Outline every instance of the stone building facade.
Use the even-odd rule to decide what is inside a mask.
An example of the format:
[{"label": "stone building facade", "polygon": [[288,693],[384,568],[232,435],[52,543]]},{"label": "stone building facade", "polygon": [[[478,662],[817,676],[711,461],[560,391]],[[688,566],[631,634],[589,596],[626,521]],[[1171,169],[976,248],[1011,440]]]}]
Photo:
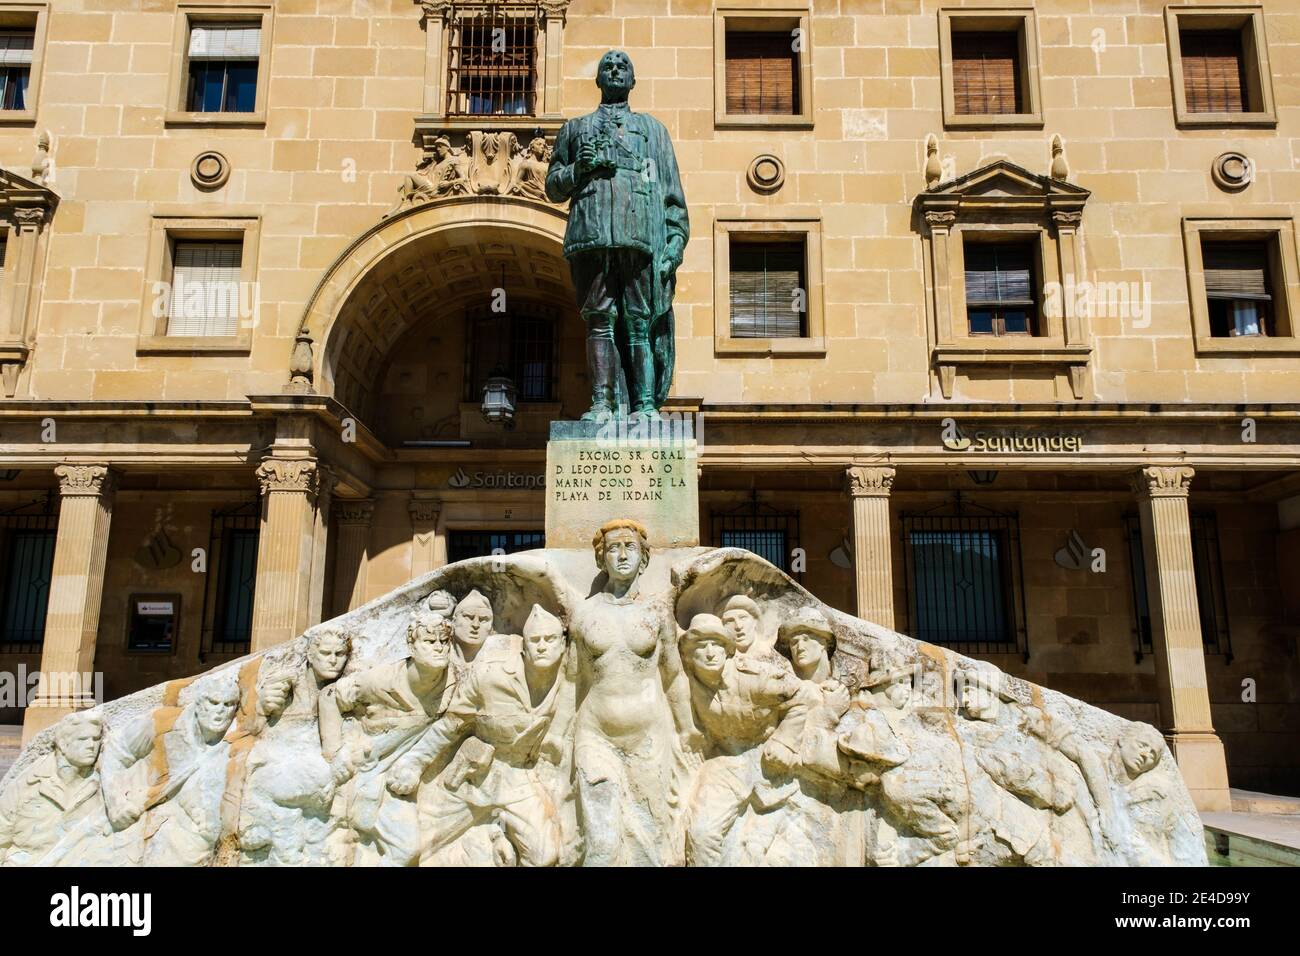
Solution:
[{"label": "stone building facade", "polygon": [[[541,544],[546,427],[587,407],[583,332],[560,248],[566,214],[539,190],[549,145],[563,119],[593,108],[595,62],[608,47],[627,49],[637,69],[632,108],[654,113],[674,138],[693,228],[677,287],[677,373],[668,410],[698,416],[703,543],[745,545],[780,563],[825,601],[1163,729],[1201,806],[1225,808],[1228,785],[1300,794],[1300,266],[1295,245],[1300,177],[1300,10],[1287,0],[1234,4],[1120,0],[813,0],[569,0],[511,3],[315,0],[189,3],[172,0],[0,1],[0,217],[8,227],[0,299],[0,666],[8,672],[102,672],[109,698],[264,647],[457,557]],[[28,735],[89,697],[46,680],[24,720]],[[516,389],[511,427],[483,415],[483,388],[502,373]]]}]

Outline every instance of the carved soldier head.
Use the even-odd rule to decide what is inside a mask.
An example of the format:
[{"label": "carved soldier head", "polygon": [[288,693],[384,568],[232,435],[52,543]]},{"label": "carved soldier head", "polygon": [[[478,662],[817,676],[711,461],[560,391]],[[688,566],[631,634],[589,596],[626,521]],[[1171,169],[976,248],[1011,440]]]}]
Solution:
[{"label": "carved soldier head", "polygon": [[787,620],[779,626],[777,648],[789,657],[796,675],[803,680],[823,681],[831,676],[829,660],[835,649],[835,640],[832,628],[824,613],[815,607],[807,606],[798,610]]},{"label": "carved soldier head", "polygon": [[596,82],[602,93],[602,102],[625,102],[635,83],[633,66],[629,56],[621,50],[610,50],[604,54],[598,64]]},{"label": "carved soldier head", "polygon": [[702,684],[715,688],[721,685],[726,661],[736,652],[736,644],[732,633],[717,616],[703,612],[693,617],[687,630],[679,641],[685,665]]},{"label": "carved soldier head", "polygon": [[345,632],[329,630],[316,630],[308,641],[306,655],[308,664],[319,681],[324,683],[336,680],[341,674],[351,653],[351,637]]},{"label": "carved soldier head", "polygon": [[423,609],[413,615],[408,625],[407,640],[411,658],[418,666],[434,670],[446,669],[450,654],[453,636],[453,624],[445,617]]},{"label": "carved soldier head", "polygon": [[89,711],[72,714],[59,723],[55,736],[55,745],[59,754],[73,767],[84,770],[93,766],[98,758],[102,737],[102,717],[96,712]]},{"label": "carved soldier head", "polygon": [[737,652],[746,653],[752,646],[758,634],[758,624],[760,613],[757,603],[745,595],[734,595],[723,606],[720,617],[733,636]]},{"label": "carved soldier head", "polygon": [[545,160],[548,149],[546,138],[538,136],[533,138],[528,145],[528,152],[534,157],[539,160]]},{"label": "carved soldier head", "polygon": [[640,523],[630,519],[617,519],[608,522],[601,527],[593,538],[593,547],[598,568],[606,573],[612,582],[623,583],[633,581],[647,565],[650,557],[647,530]]},{"label": "carved soldier head", "polygon": [[540,670],[549,670],[558,664],[562,657],[566,646],[566,637],[563,622],[540,605],[534,604],[523,630],[524,651],[529,664]]},{"label": "carved soldier head", "polygon": [[482,593],[474,588],[457,604],[452,617],[455,639],[466,653],[465,657],[470,658],[493,632],[493,612],[491,604]]},{"label": "carved soldier head", "polygon": [[1164,739],[1156,729],[1146,724],[1134,723],[1124,729],[1116,744],[1120,759],[1130,779],[1134,779],[1155,768],[1161,760],[1164,749]]},{"label": "carved soldier head", "polygon": [[234,675],[220,677],[213,681],[199,694],[195,704],[195,714],[198,725],[208,743],[214,743],[225,735],[234,719],[239,705],[241,694],[240,688]]},{"label": "carved soldier head", "polygon": [[440,161],[446,158],[450,154],[452,147],[449,139],[445,136],[439,136],[432,143],[432,151],[436,161]]}]

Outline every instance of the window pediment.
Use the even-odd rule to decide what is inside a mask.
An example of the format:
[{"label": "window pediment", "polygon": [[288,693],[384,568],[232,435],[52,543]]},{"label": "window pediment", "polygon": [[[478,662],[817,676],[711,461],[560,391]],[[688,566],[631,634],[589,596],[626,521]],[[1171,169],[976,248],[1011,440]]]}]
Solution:
[{"label": "window pediment", "polygon": [[1036,210],[1045,216],[1048,211],[1079,212],[1090,195],[1089,191],[1066,181],[1034,173],[1006,160],[998,160],[951,181],[920,193],[916,200],[923,212],[949,212],[962,214],[965,219],[971,213],[1028,212]]}]

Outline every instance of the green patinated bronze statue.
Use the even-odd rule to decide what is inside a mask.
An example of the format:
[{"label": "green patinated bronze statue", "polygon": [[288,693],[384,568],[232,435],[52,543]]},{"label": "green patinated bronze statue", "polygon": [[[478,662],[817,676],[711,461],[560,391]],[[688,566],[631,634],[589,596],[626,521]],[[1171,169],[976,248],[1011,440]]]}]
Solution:
[{"label": "green patinated bronze statue", "polygon": [[636,419],[655,416],[666,399],[671,384],[675,355],[672,303],[676,272],[682,261],[689,232],[688,214],[672,143],[664,126],[650,115],[631,111],[626,100],[636,81],[628,54],[611,50],[600,59],[596,81],[603,97],[596,111],[566,122],[559,132],[546,179],[546,193],[553,202],[571,201],[563,252],[569,261],[579,309],[587,326],[587,357],[592,386],[592,406],[582,420],[601,422],[627,407]]}]

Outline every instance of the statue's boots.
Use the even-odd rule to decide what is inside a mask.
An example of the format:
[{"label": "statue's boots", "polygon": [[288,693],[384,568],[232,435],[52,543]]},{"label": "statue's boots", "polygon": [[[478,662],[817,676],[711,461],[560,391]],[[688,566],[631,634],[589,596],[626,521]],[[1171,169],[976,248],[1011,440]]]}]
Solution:
[{"label": "statue's boots", "polygon": [[587,361],[592,387],[592,405],[588,412],[581,416],[581,421],[606,421],[614,415],[616,398],[615,382],[619,364],[619,356],[613,335],[612,316],[605,313],[584,313],[588,328],[587,349]]},{"label": "statue's boots", "polygon": [[630,362],[628,387],[631,410],[631,418],[639,420],[655,419],[659,416],[655,404],[655,368],[654,351],[648,340],[648,318],[629,317],[629,358]]}]

